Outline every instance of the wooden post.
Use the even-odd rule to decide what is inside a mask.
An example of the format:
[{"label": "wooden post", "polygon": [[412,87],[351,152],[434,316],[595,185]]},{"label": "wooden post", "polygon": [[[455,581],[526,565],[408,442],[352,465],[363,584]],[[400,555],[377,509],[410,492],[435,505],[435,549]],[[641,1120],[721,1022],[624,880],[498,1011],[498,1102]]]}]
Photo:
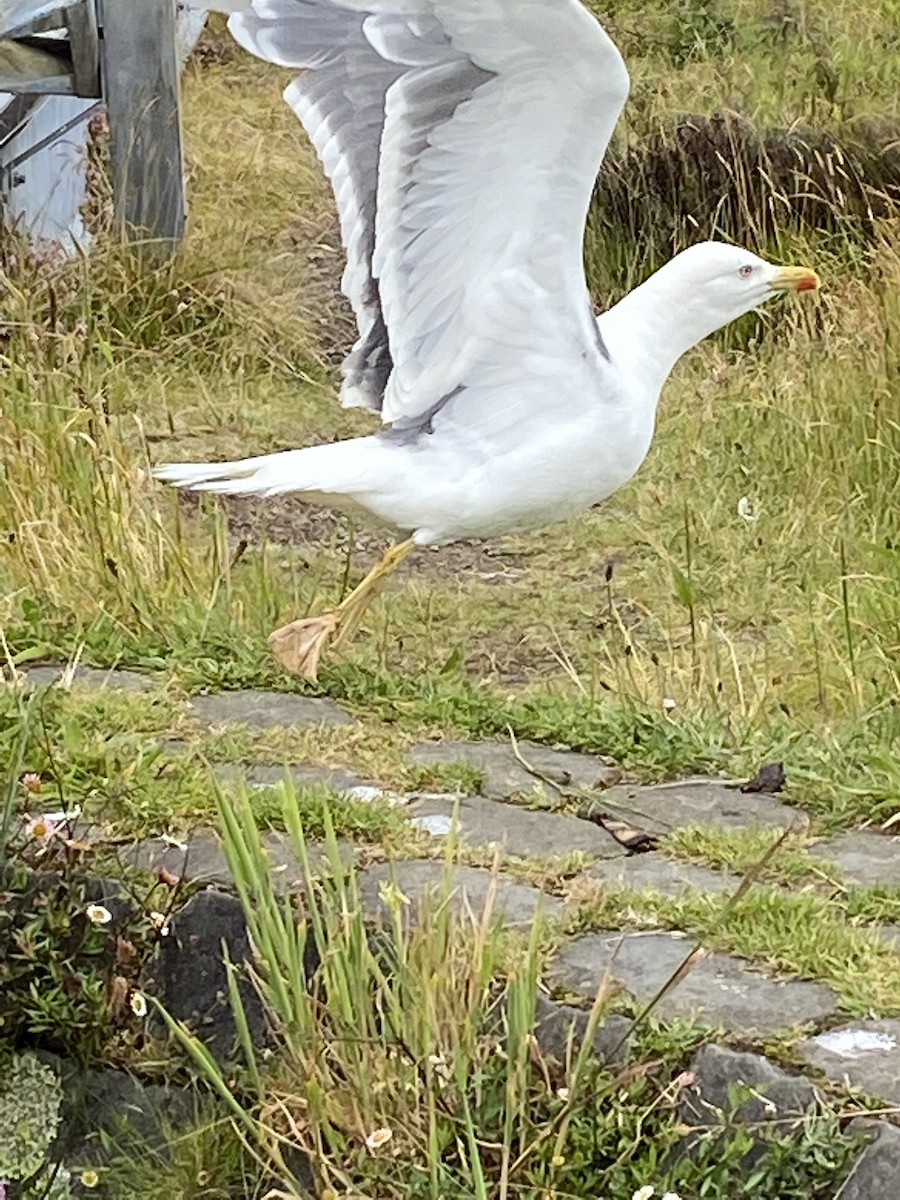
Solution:
[{"label": "wooden post", "polygon": [[176,0],[103,0],[100,13],[102,25],[101,72],[109,120],[111,168],[117,226],[123,237],[149,239],[143,243],[145,254],[157,259],[171,257],[182,237],[187,219],[179,99],[179,66],[176,45]]}]

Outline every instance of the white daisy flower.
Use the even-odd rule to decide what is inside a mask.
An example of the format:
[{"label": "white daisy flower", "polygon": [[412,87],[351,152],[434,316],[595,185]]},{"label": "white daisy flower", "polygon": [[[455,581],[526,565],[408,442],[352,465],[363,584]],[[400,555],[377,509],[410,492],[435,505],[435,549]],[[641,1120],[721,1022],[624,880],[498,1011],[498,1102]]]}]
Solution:
[{"label": "white daisy flower", "polygon": [[91,904],[86,907],[85,913],[89,921],[94,924],[103,925],[108,924],[112,919],[112,914],[109,909],[102,905],[98,904]]},{"label": "white daisy flower", "polygon": [[391,1129],[387,1127],[382,1127],[375,1130],[366,1137],[366,1147],[371,1151],[376,1151],[384,1146],[391,1141],[393,1134]]}]

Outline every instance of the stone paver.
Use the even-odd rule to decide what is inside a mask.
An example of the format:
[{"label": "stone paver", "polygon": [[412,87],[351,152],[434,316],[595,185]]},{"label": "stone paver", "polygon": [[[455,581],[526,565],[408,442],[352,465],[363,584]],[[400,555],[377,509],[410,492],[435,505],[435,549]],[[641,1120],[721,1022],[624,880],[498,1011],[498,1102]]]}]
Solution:
[{"label": "stone paver", "polygon": [[900,1019],[862,1019],[832,1029],[799,1043],[796,1049],[805,1062],[823,1072],[827,1078],[838,1083],[860,1088],[870,1095],[893,1104],[900,1104]]},{"label": "stone paver", "polygon": [[245,690],[198,696],[193,699],[190,706],[191,713],[208,725],[239,724],[260,730],[283,727],[287,728],[329,725],[348,725],[357,723],[356,719],[331,700],[278,692]]},{"label": "stone paver", "polygon": [[[589,1018],[587,1011],[553,1001],[538,994],[535,1013],[537,1020],[534,1035],[542,1052],[564,1067],[567,1063],[570,1038],[572,1062],[577,1056],[586,1035]],[[621,1064],[628,1059],[633,1021],[620,1014],[608,1014],[602,1018],[595,1032],[591,1049],[593,1057],[606,1064]]]},{"label": "stone paver", "polygon": [[[213,829],[197,829],[183,841],[161,838],[148,839],[122,850],[119,857],[124,864],[154,873],[163,869],[185,883],[200,883],[224,887],[233,887],[233,881],[219,835]],[[286,834],[270,830],[262,835],[262,844],[269,860],[274,887],[280,892],[302,890],[302,871]],[[325,849],[314,843],[308,846],[311,863],[315,866],[325,861]],[[351,843],[341,841],[339,847],[343,860],[349,863],[356,853]]]},{"label": "stone paver", "polygon": [[745,1094],[734,1116],[742,1122],[753,1124],[803,1115],[817,1099],[817,1093],[810,1081],[801,1076],[790,1074],[760,1055],[737,1051],[714,1045],[706,1045],[693,1057],[689,1069],[695,1080],[683,1095],[679,1108],[683,1121],[694,1126],[714,1125],[725,1116],[731,1116],[733,1088],[739,1087]]},{"label": "stone paver", "polygon": [[[494,887],[494,878],[490,870],[461,866],[449,868],[442,862],[430,860],[407,860],[377,864],[358,873],[360,898],[367,915],[383,920],[387,914],[380,892],[383,884],[392,882],[410,902],[411,916],[415,919],[417,910],[428,896],[440,896],[446,878],[449,882],[451,907],[458,912],[470,910],[479,918],[484,912],[490,890]],[[531,923],[537,914],[550,915],[561,909],[560,901],[532,886],[521,884],[501,875],[497,878],[493,911],[507,926]]]},{"label": "stone paver", "polygon": [[[747,962],[730,955],[712,952],[699,962],[659,1003],[655,1011],[660,1017],[693,1016],[707,1025],[720,1025],[751,1036],[826,1018],[836,1009],[836,996],[823,985],[802,981],[778,981],[750,970]],[[648,1003],[678,969],[696,943],[689,938],[670,933],[656,932],[621,935],[617,933],[592,934],[578,939],[563,948],[555,960],[554,971],[565,984],[588,999],[594,996],[607,971],[640,1003]]]},{"label": "stone paver", "polygon": [[467,797],[429,796],[410,805],[409,813],[415,818],[434,817],[451,818],[458,807],[458,824],[462,839],[471,844],[498,844],[517,856],[554,856],[579,851],[602,857],[622,856],[625,852],[612,836],[597,825],[566,814],[530,810],[480,796]]},{"label": "stone paver", "polygon": [[213,768],[214,774],[224,782],[244,782],[253,787],[272,787],[281,785],[287,773],[297,786],[324,785],[339,793],[354,794],[354,789],[372,786],[347,769],[303,764],[276,765],[268,764],[241,765],[237,764],[221,764]]},{"label": "stone paver", "polygon": [[741,883],[740,877],[698,865],[673,861],[654,853],[649,853],[596,863],[585,872],[585,877],[603,883],[612,889],[623,888],[651,891],[667,895],[676,895],[690,890],[710,893],[734,892]]},{"label": "stone paver", "polygon": [[862,885],[900,886],[900,838],[865,830],[842,835],[827,841],[818,842],[812,849],[816,856],[833,862],[840,870],[846,883]]},{"label": "stone paver", "polygon": [[611,788],[597,802],[598,811],[609,811],[616,819],[623,816],[637,827],[652,833],[664,833],[679,827],[695,826],[734,829],[761,827],[807,829],[810,818],[801,810],[792,808],[769,796],[761,794],[743,794],[739,790],[711,780],[689,780],[652,786],[622,785]]},{"label": "stone paver", "polygon": [[848,1124],[848,1132],[852,1134],[863,1133],[872,1139],[855,1164],[839,1193],[840,1200],[897,1200],[900,1190],[900,1130],[886,1121],[858,1118]]},{"label": "stone paver", "polygon": [[892,924],[874,926],[879,936],[887,945],[891,949],[900,952],[900,926]]},{"label": "stone paver", "polygon": [[[443,741],[422,743],[412,748],[408,759],[413,763],[427,766],[461,762],[471,765],[483,773],[482,794],[489,798],[502,800],[540,790],[553,794],[555,790],[526,769],[516,756],[511,745],[498,742],[480,741],[468,742]],[[517,743],[520,755],[536,771],[563,787],[591,790],[609,787],[621,778],[621,770],[603,758],[566,750],[559,750],[526,741]]]},{"label": "stone paver", "polygon": [[[71,674],[72,686],[80,690],[114,690],[132,693],[148,692],[156,689],[154,682],[150,677],[134,671],[116,668],[102,669],[78,665]],[[29,667],[25,671],[26,687],[41,687],[55,685],[68,673],[64,665],[55,664]]]}]

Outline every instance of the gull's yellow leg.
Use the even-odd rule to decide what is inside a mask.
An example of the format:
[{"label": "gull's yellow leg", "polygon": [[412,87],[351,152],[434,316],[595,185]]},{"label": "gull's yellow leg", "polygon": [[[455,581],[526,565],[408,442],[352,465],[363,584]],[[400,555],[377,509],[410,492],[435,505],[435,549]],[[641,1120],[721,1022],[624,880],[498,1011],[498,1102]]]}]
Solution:
[{"label": "gull's yellow leg", "polygon": [[319,659],[329,640],[334,636],[336,648],[350,640],[358,628],[367,607],[378,593],[386,580],[415,547],[413,540],[409,539],[390,548],[362,581],[344,600],[338,607],[319,616],[294,621],[274,631],[267,639],[275,656],[288,670],[316,682]]}]

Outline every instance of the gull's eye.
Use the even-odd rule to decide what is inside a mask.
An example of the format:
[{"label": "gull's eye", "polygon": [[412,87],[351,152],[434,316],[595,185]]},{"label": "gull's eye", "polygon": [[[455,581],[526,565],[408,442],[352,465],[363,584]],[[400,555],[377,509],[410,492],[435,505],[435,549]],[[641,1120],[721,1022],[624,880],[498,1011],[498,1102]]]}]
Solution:
[{"label": "gull's eye", "polygon": [[741,279],[745,279],[750,277],[754,269],[751,264],[746,264],[741,266],[738,273]]}]

